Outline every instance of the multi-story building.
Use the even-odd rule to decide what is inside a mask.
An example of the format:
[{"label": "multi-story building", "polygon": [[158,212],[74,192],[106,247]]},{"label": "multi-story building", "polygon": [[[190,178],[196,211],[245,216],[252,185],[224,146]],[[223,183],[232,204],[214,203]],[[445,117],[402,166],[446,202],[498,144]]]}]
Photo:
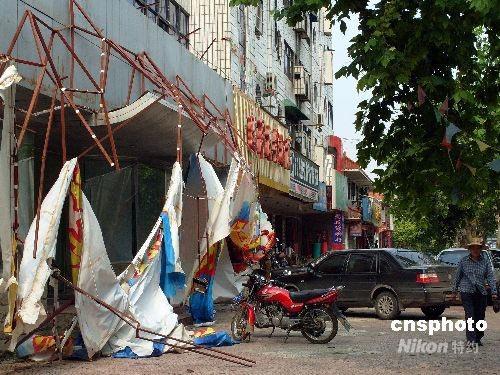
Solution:
[{"label": "multi-story building", "polygon": [[[261,200],[264,208],[272,215],[278,236],[287,243],[299,248],[311,247],[304,243],[302,219],[306,215],[324,211],[318,203],[318,194],[325,196],[323,187],[327,172],[327,136],[333,134],[332,89],[333,82],[331,25],[323,12],[306,14],[302,22],[291,26],[284,20],[275,20],[273,12],[289,5],[288,0],[262,0],[257,7],[245,6],[229,7],[229,0],[191,0],[189,11],[190,34],[189,39],[190,49],[218,73],[233,84],[235,101],[234,118],[247,159],[254,164],[261,184]],[[262,118],[270,128],[270,132],[276,131],[288,144],[285,148],[290,150],[286,157],[291,157],[291,168],[265,160],[254,147],[261,137],[259,126],[252,123]]]},{"label": "multi-story building", "polygon": [[[0,0],[0,67],[6,62],[14,64],[22,78],[10,99],[15,105],[15,127],[18,132],[32,109],[19,155],[21,193],[19,201],[20,238],[24,239],[35,213],[39,190],[42,198],[57,177],[63,162],[78,156],[85,191],[93,206],[103,231],[110,258],[118,273],[128,264],[147,236],[162,206],[172,164],[182,150],[184,168],[188,168],[189,154],[212,147],[224,137],[214,129],[224,124],[204,121],[201,99],[207,100],[206,111],[225,113],[233,107],[232,86],[189,51],[190,1],[102,0],[77,1],[82,11],[70,0],[43,0],[27,2],[20,0]],[[196,110],[180,112],[178,104],[174,98],[161,92],[160,80],[167,80],[187,93]],[[96,140],[101,139],[103,148],[115,162],[110,144],[102,139],[105,133],[104,107],[98,95],[105,97],[108,120],[115,130],[114,139],[118,163],[110,164],[96,146]],[[187,197],[185,204],[187,208],[183,220],[188,240],[192,238],[192,228],[197,224],[196,205]],[[41,69],[45,52],[34,37],[35,33],[25,13],[35,20],[50,52],[51,64]],[[54,95],[54,114],[50,142],[46,141],[51,99]],[[61,104],[63,91],[69,92],[75,108]],[[177,149],[179,120],[182,124],[182,149]],[[12,110],[0,100],[1,122],[6,117],[4,112]],[[58,241],[58,254],[65,254],[66,241]],[[38,172],[40,163],[46,159],[45,176]],[[51,32],[48,27],[56,29],[51,50],[49,43]],[[184,246],[189,250],[195,249],[197,238]],[[54,71],[58,73],[63,87],[56,86]],[[105,86],[105,90],[96,91],[92,84]],[[109,60],[105,62],[103,49],[109,53]],[[146,68],[138,70],[139,58]],[[9,53],[11,40],[17,42]],[[206,208],[201,206],[200,210],[205,217]],[[155,74],[152,63],[159,72]]]}]

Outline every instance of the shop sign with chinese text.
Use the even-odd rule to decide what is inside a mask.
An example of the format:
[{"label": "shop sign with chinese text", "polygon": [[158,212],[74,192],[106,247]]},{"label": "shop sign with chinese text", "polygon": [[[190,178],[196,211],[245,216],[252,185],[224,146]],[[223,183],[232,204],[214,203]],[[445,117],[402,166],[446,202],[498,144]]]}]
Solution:
[{"label": "shop sign with chinese text", "polygon": [[294,150],[291,150],[292,160],[290,179],[290,194],[306,201],[314,202],[318,202],[319,178],[319,166],[309,159],[300,153]]},{"label": "shop sign with chinese text", "polygon": [[333,235],[332,242],[335,244],[341,244],[343,243],[344,221],[343,212],[341,211],[337,211],[334,213],[333,226]]}]

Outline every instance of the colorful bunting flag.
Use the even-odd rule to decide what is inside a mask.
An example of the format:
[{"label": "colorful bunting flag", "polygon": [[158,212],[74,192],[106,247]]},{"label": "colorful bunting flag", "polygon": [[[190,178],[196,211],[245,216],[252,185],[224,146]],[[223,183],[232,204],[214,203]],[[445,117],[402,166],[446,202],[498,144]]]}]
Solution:
[{"label": "colorful bunting flag", "polygon": [[454,135],[461,131],[462,130],[452,123],[450,123],[447,127],[445,133],[445,135],[442,141],[441,145],[449,150],[452,148],[451,143],[452,139]]},{"label": "colorful bunting flag", "polygon": [[489,145],[479,140],[476,140],[478,146],[481,152],[483,152],[490,147]]},{"label": "colorful bunting flag", "polygon": [[476,174],[477,168],[473,167],[468,164],[464,163],[461,163],[467,168],[468,168],[472,175],[475,176]]},{"label": "colorful bunting flag", "polygon": [[445,100],[439,109],[439,111],[442,115],[446,115],[449,107],[449,101],[447,96]]}]

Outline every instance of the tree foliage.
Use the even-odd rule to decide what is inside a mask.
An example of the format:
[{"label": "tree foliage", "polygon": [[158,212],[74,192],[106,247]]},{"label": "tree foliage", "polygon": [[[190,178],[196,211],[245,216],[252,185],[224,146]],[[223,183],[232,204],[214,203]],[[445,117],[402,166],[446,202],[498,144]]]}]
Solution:
[{"label": "tree foliage", "polygon": [[[500,204],[500,175],[488,167],[488,163],[500,157],[500,107],[499,103],[500,69],[500,0],[381,0],[376,2],[363,0],[294,0],[290,7],[276,11],[276,17],[286,19],[290,25],[300,20],[309,12],[325,8],[329,18],[338,23],[343,32],[346,28],[345,20],[355,13],[359,19],[359,33],[352,39],[348,52],[352,62],[336,71],[336,77],[351,76],[357,79],[359,90],[369,91],[372,97],[359,104],[355,124],[357,130],[362,132],[364,139],[357,145],[359,162],[365,167],[371,158],[385,167],[376,171],[379,176],[375,184],[399,212],[405,212],[417,221],[426,220],[435,227],[432,233],[437,238],[443,233],[450,234],[464,226],[467,220],[478,219],[486,231],[493,231]],[[440,144],[450,122],[462,129],[454,138],[450,152]],[[480,140],[492,146],[481,153],[475,140]],[[255,0],[232,0],[233,4],[257,5]],[[425,101],[419,104],[419,86],[425,94]],[[448,109],[444,106],[438,111],[447,98]]]}]

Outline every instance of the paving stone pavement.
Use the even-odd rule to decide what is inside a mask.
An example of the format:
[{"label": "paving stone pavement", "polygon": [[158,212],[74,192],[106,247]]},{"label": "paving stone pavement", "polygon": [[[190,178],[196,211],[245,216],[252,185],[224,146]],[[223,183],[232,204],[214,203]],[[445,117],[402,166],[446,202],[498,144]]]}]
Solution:
[{"label": "paving stone pavement", "polygon": [[[295,333],[284,343],[285,332],[277,330],[272,338],[267,337],[271,330],[257,330],[249,343],[245,343],[222,349],[228,352],[255,359],[257,363],[254,367],[248,368],[206,357],[193,353],[167,354],[157,358],[145,358],[136,360],[103,358],[90,362],[65,361],[50,363],[36,363],[16,360],[7,355],[0,364],[0,373],[5,374],[140,374],[277,374],[295,375],[300,374],[399,374],[403,373],[420,374],[468,374],[473,372],[483,374],[500,374],[500,314],[494,314],[490,306],[487,313],[488,328],[484,340],[484,346],[478,349],[478,353],[454,353],[453,342],[465,341],[465,334],[461,332],[439,332],[430,337],[427,332],[392,332],[391,322],[377,319],[373,309],[354,309],[346,312],[353,329],[348,334],[340,326],[338,335],[327,345],[313,345],[306,341],[299,333]],[[448,343],[448,353],[420,354],[397,353],[400,339],[420,339],[424,342]],[[227,306],[218,306],[218,319],[215,329],[228,330],[232,313]],[[404,311],[399,319],[424,319],[423,314],[417,308]],[[443,314],[450,319],[463,319],[463,311],[461,307],[452,307]]]}]

